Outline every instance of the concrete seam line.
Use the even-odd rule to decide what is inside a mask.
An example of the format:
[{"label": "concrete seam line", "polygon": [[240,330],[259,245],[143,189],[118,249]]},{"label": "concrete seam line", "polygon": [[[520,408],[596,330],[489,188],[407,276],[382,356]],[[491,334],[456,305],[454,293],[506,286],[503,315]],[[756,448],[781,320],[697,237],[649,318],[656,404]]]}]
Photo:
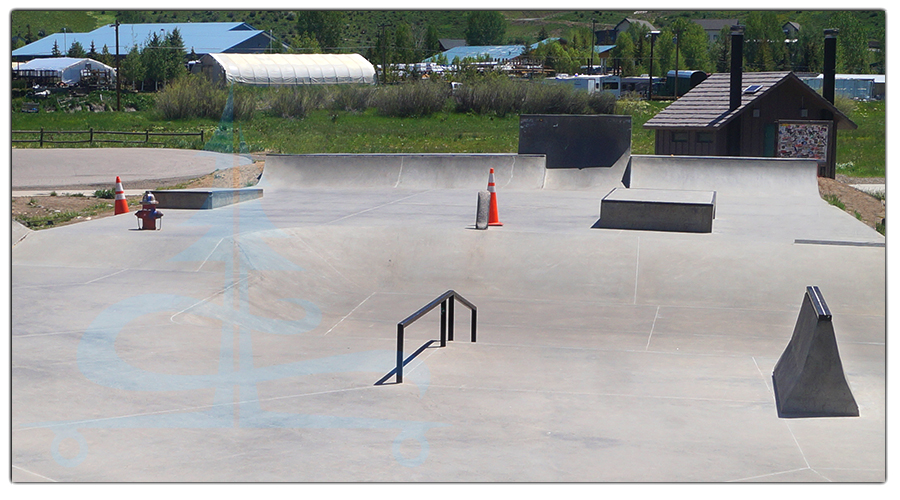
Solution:
[{"label": "concrete seam line", "polygon": [[323,336],[326,336],[332,331],[340,324],[351,315],[360,307],[373,296],[378,292],[373,292],[362,301],[349,312],[334,324]]},{"label": "concrete seam line", "polygon": [[396,188],[398,187],[401,181],[403,171],[404,163],[404,156],[400,155],[400,167],[398,172],[397,179],[393,187]]},{"label": "concrete seam line", "polygon": [[215,297],[223,294],[244,282],[249,282],[250,276],[246,276],[234,282],[205,298],[199,300],[182,310],[175,313],[169,318],[171,323],[180,324],[175,319],[175,317],[185,313],[203,304],[208,302]]},{"label": "concrete seam line", "polygon": [[512,157],[512,162],[511,167],[510,174],[507,181],[504,185],[504,189],[505,187],[509,186],[513,179],[514,175],[516,160],[517,156],[515,155],[513,156]]},{"label": "concrete seam line", "polygon": [[653,333],[660,309],[660,306],[657,306],[656,313],[653,320],[647,342],[645,350],[649,351],[649,349],[652,338]]}]

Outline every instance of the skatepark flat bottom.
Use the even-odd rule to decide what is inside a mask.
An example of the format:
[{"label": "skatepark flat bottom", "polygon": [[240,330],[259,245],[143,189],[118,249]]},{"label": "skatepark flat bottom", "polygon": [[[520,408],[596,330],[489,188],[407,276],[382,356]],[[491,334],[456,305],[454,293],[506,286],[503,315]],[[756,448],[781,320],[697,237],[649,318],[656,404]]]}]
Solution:
[{"label": "skatepark flat bottom", "polygon": [[[13,481],[116,482],[878,482],[886,480],[885,359],[885,253],[883,236],[811,193],[789,196],[739,189],[717,189],[715,224],[711,233],[680,233],[590,228],[599,216],[599,201],[613,186],[582,190],[506,189],[498,178],[500,228],[474,229],[478,188],[306,187],[292,184],[267,164],[263,182],[266,197],[210,210],[167,210],[165,230],[137,231],[129,214],[27,234],[12,247],[11,475]],[[830,308],[842,363],[860,415],[852,418],[779,418],[772,387],[773,368],[789,341],[807,286],[818,286]],[[406,329],[404,382],[393,384],[397,323],[451,288],[478,306],[477,342],[467,339],[468,310],[456,304],[456,340],[437,348],[440,312],[432,311]]]}]

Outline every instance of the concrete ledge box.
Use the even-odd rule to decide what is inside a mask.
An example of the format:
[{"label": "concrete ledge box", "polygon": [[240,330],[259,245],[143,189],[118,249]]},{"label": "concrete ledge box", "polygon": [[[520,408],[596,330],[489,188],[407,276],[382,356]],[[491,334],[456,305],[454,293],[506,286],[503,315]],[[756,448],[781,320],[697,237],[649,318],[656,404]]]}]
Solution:
[{"label": "concrete ledge box", "polygon": [[625,188],[614,188],[600,202],[600,218],[593,227],[600,228],[705,233],[711,233],[715,215],[716,191],[701,191]]},{"label": "concrete ledge box", "polygon": [[179,209],[212,209],[233,204],[256,199],[263,197],[263,188],[212,188],[207,189],[165,190],[150,191],[158,202],[158,208]]}]

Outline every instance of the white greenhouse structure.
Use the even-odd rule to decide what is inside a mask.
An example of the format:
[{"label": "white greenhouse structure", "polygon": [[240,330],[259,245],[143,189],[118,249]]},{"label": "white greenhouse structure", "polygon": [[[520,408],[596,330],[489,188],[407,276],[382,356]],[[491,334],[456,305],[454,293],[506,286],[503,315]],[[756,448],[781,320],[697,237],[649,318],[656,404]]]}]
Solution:
[{"label": "white greenhouse structure", "polygon": [[67,85],[76,85],[81,81],[82,77],[100,72],[106,75],[108,80],[113,80],[115,76],[115,69],[98,61],[88,58],[57,57],[36,59],[23,63],[13,63],[14,74],[19,77],[46,82],[60,82]]},{"label": "white greenhouse structure", "polygon": [[200,64],[195,64],[192,71],[204,74],[214,83],[231,83],[261,86],[279,86],[329,84],[375,84],[375,67],[360,54],[236,54],[216,53],[204,55],[200,60]]}]

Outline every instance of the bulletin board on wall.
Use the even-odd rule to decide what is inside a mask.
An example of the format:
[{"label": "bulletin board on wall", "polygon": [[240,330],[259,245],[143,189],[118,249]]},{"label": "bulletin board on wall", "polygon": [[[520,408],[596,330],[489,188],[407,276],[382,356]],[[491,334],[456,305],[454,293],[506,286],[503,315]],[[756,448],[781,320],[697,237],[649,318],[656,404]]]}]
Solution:
[{"label": "bulletin board on wall", "polygon": [[777,130],[776,156],[783,158],[797,158],[816,159],[821,167],[827,165],[830,146],[831,128],[834,122],[828,121],[777,121]]}]

